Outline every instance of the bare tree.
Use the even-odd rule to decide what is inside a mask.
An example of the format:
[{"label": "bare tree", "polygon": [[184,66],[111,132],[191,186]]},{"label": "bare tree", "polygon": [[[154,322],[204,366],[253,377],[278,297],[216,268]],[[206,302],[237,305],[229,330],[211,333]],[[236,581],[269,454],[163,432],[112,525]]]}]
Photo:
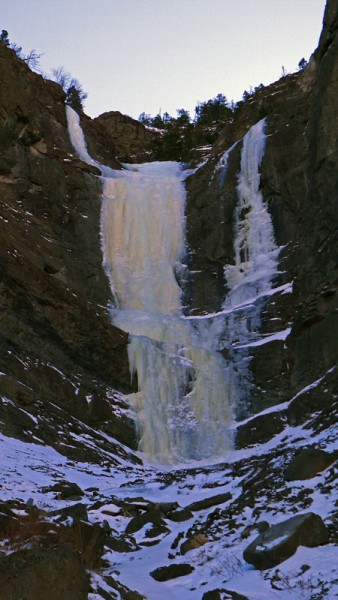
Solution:
[{"label": "bare tree", "polygon": [[33,49],[26,55],[22,55],[22,60],[32,69],[40,71],[39,70],[39,61],[42,55],[44,54],[39,54]]},{"label": "bare tree", "polygon": [[62,87],[66,94],[66,103],[76,110],[77,112],[81,112],[83,109],[83,101],[87,98],[88,94],[84,91],[82,86],[78,80],[72,77],[70,73],[66,71],[62,65],[57,68],[52,70],[53,79]]}]

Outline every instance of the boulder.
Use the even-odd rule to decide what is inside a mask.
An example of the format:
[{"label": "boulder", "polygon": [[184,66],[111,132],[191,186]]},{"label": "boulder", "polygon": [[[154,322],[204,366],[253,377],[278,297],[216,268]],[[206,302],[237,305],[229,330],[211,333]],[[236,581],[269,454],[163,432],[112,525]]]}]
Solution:
[{"label": "boulder", "polygon": [[311,479],[312,478],[332,464],[337,458],[337,453],[331,453],[331,454],[317,448],[311,447],[301,449],[294,457],[291,462],[286,468],[284,477],[286,481],[301,480]]},{"label": "boulder", "polygon": [[[115,579],[110,575],[105,577],[105,580],[110,587],[118,592],[118,596],[114,594],[114,598],[118,597],[124,600],[147,600],[145,597],[136,591],[130,589]],[[98,590],[100,593],[102,598],[113,598],[113,596],[109,594],[98,585]]]},{"label": "boulder", "polygon": [[188,520],[193,517],[193,514],[190,509],[184,508],[169,512],[166,516],[169,519],[175,522],[182,522]]},{"label": "boulder", "polygon": [[132,534],[140,530],[144,525],[148,524],[148,523],[152,525],[151,529],[152,533],[147,531],[147,537],[157,537],[161,533],[165,533],[169,531],[163,518],[162,513],[159,508],[155,506],[155,507],[142,514],[137,515],[130,520],[124,532],[128,535]]},{"label": "boulder", "polygon": [[83,496],[83,492],[79,486],[75,483],[66,481],[61,481],[63,482],[58,483],[51,487],[51,491],[52,490],[58,493],[57,496],[59,499],[68,500],[77,499]]},{"label": "boulder", "polygon": [[194,567],[189,564],[185,563],[180,563],[176,564],[172,564],[168,566],[159,567],[149,574],[157,581],[163,582],[190,574],[194,571]]},{"label": "boulder", "polygon": [[199,533],[193,535],[186,540],[186,541],[182,543],[180,550],[182,555],[184,555],[191,550],[198,548],[208,543],[209,541],[208,537],[204,534],[203,533]]},{"label": "boulder", "polygon": [[244,551],[243,556],[246,562],[253,564],[255,568],[263,570],[271,568],[281,563],[294,554],[299,546],[315,547],[329,542],[329,537],[328,532],[320,516],[314,513],[306,513],[291,518],[283,522],[272,526],[257,537]]},{"label": "boulder", "polygon": [[232,498],[231,494],[227,491],[226,493],[218,494],[193,503],[185,507],[186,510],[195,512],[207,509],[213,506],[225,503]]},{"label": "boulder", "polygon": [[48,514],[56,517],[55,520],[60,523],[67,520],[70,517],[74,522],[79,520],[83,520],[88,521],[88,515],[86,505],[81,503],[77,503],[70,506],[60,509],[54,511]]},{"label": "boulder", "polygon": [[109,547],[112,550],[119,553],[134,552],[139,548],[132,538],[126,538],[122,535],[115,535],[114,533],[110,533],[106,540],[105,545]]},{"label": "boulder", "polygon": [[107,535],[106,531],[97,524],[92,524],[82,521],[77,521],[70,527],[63,527],[60,531],[59,535],[61,540],[70,544],[74,548],[75,548],[81,557],[83,563],[87,569],[94,569],[100,566],[102,556]]}]

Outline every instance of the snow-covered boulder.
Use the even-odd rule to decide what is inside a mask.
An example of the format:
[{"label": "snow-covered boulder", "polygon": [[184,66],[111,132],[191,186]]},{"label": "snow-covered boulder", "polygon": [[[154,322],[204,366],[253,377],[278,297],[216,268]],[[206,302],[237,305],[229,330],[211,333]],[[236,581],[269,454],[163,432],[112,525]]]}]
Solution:
[{"label": "snow-covered boulder", "polygon": [[329,540],[328,532],[320,516],[314,513],[307,513],[298,515],[278,524],[274,525],[259,535],[246,549],[243,554],[245,561],[262,570],[274,567],[282,562],[294,554],[299,546],[315,547],[327,543]]}]

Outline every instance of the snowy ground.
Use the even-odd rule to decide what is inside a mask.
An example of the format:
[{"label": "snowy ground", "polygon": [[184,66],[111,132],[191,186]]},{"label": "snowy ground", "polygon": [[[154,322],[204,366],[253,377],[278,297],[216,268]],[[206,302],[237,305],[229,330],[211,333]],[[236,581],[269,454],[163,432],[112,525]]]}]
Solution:
[{"label": "snowy ground", "polygon": [[[320,515],[329,527],[337,517],[337,498],[334,492],[334,465],[309,480],[286,482],[279,475],[283,470],[292,450],[311,444],[331,452],[338,450],[337,428],[333,425],[320,433],[304,427],[288,427],[268,442],[252,448],[229,452],[225,462],[212,465],[187,465],[172,469],[149,464],[134,466],[120,459],[119,466],[108,467],[70,461],[49,447],[0,436],[1,459],[0,500],[19,499],[26,502],[30,497],[38,507],[46,511],[72,504],[68,501],[56,499],[53,492],[46,492],[46,488],[62,479],[76,483],[85,491],[84,499],[91,522],[108,522],[114,536],[125,538],[134,550],[126,552],[118,552],[108,548],[105,557],[108,566],[99,574],[93,574],[93,591],[89,600],[98,600],[102,597],[94,588],[105,589],[114,599],[119,597],[104,579],[110,575],[132,590],[136,590],[150,600],[200,600],[206,591],[219,588],[234,591],[252,600],[278,598],[287,600],[326,598],[331,599],[338,597],[338,548],[331,543],[317,548],[299,547],[295,555],[273,569],[260,572],[243,561],[243,551],[257,535],[257,530],[249,528],[256,522],[266,521],[271,525],[285,520],[295,514],[312,511]],[[125,530],[132,516],[121,509],[121,502],[139,503],[141,508],[160,502],[177,502],[180,507],[227,492],[231,495],[227,501],[203,510],[194,511],[190,519],[180,522],[165,519],[166,530],[153,537],[150,522],[132,534],[126,535]],[[154,580],[150,574],[155,568],[172,564],[187,563],[195,568],[192,573],[162,583]],[[202,546],[181,555],[180,544],[192,533],[203,532],[208,541]],[[250,496],[250,481],[252,480],[254,503],[244,504]],[[319,379],[300,393],[305,393],[320,383]],[[255,474],[262,477],[261,483],[255,483]],[[232,597],[223,592],[222,599]]]}]

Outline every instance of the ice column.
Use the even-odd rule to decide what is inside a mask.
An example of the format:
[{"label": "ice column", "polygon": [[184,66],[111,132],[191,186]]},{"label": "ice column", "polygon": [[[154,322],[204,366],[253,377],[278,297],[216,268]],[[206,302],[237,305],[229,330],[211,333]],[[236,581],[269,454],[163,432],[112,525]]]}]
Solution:
[{"label": "ice column", "polygon": [[259,188],[260,184],[260,175],[259,170],[265,147],[265,118],[252,126],[244,138],[241,156],[241,169],[237,185],[238,202],[235,213],[234,236],[235,240],[234,244],[235,264],[225,267],[225,276],[230,292],[225,304],[235,306],[256,297],[263,292],[271,288],[271,282],[277,271],[277,261],[279,249],[275,244],[272,220]]},{"label": "ice column", "polygon": [[224,270],[228,292],[222,307],[228,312],[222,336],[222,345],[228,349],[229,370],[232,382],[233,403],[236,407],[235,412],[240,417],[246,416],[248,410],[253,383],[250,367],[251,356],[250,344],[260,339],[261,319],[261,312],[275,276],[278,272],[278,256],[280,249],[275,243],[272,220],[260,189],[260,167],[265,147],[265,120],[263,119],[250,128],[243,140],[241,155],[241,168],[239,173],[237,190],[238,200],[234,216],[234,265],[227,265]]}]

